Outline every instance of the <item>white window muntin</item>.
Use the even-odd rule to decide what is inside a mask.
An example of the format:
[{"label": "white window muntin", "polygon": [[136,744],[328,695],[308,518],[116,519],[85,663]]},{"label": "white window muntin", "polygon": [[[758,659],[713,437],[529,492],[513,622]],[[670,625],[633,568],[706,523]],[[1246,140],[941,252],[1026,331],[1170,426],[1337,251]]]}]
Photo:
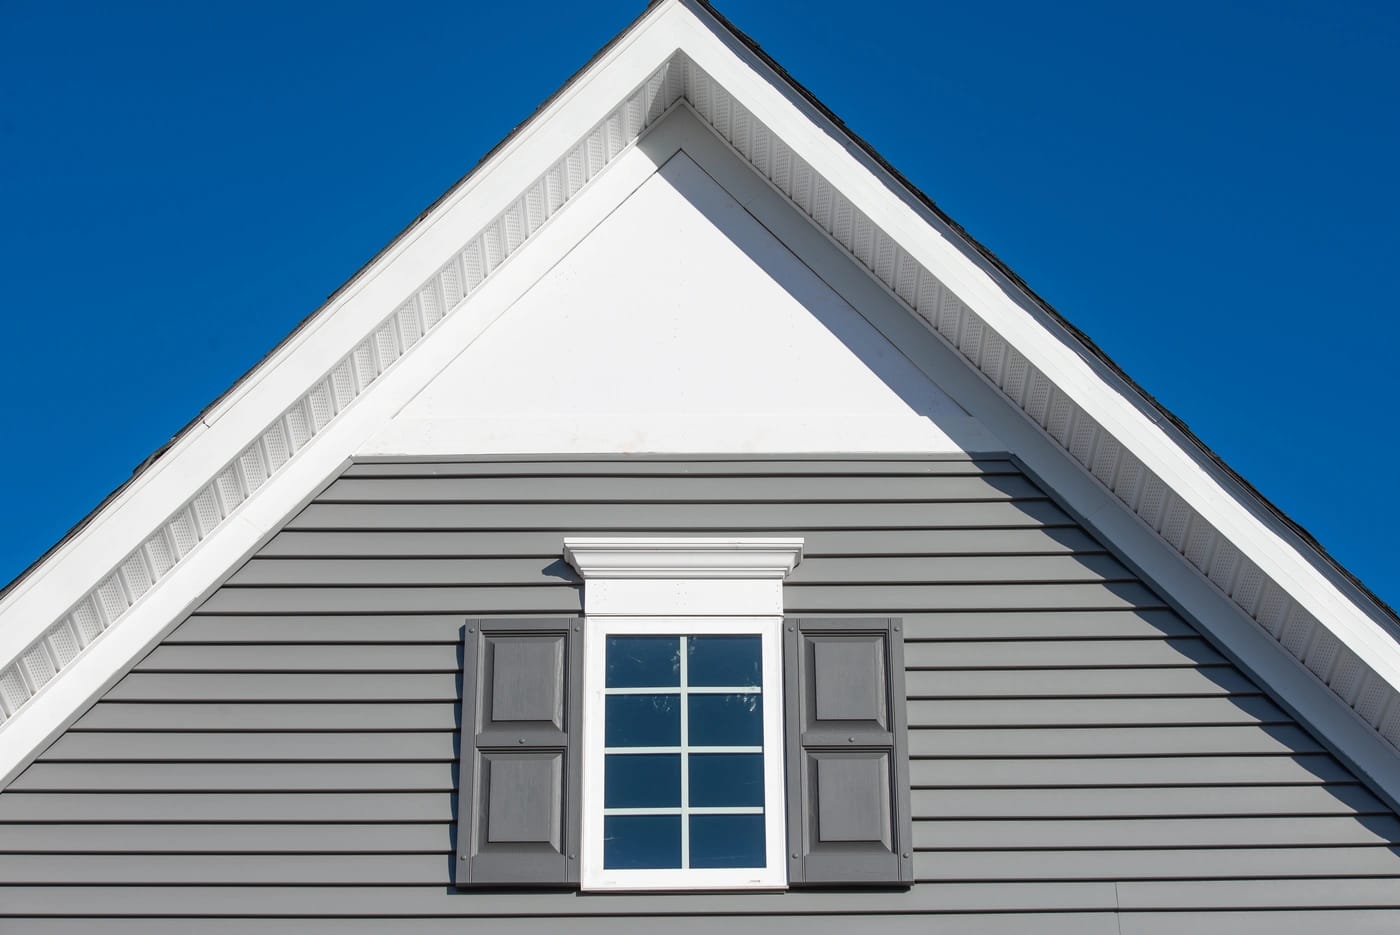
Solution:
[{"label": "white window muntin", "polygon": [[[591,617],[585,629],[583,736],[584,745],[581,885],[586,889],[647,890],[748,889],[786,887],[785,778],[782,715],[781,617],[723,617]],[[762,719],[764,767],[765,868],[610,869],[604,868],[604,812],[606,639],[615,636],[757,635],[761,637]],[[702,814],[704,809],[687,809],[681,814]],[[725,813],[739,813],[740,809],[725,808]]]}]

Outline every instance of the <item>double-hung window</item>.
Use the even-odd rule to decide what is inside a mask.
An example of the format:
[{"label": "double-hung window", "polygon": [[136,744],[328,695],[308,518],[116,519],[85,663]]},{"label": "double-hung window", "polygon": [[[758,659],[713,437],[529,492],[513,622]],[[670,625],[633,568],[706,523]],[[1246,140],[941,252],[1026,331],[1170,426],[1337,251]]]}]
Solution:
[{"label": "double-hung window", "polygon": [[584,619],[469,619],[464,636],[455,883],[459,886],[574,886],[597,890],[740,890],[822,885],[902,885],[913,881],[900,622],[887,618],[784,619],[781,582],[800,560],[802,540],[746,539],[565,540],[564,554],[584,579]]}]

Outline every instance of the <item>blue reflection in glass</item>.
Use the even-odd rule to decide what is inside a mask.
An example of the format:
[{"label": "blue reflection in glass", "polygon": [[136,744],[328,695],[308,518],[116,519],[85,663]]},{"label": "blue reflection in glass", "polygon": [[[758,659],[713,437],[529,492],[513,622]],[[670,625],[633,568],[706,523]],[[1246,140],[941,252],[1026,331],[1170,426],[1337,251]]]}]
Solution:
[{"label": "blue reflection in glass", "polygon": [[681,803],[681,758],[679,754],[609,754],[605,758],[604,806],[610,808],[636,808],[679,807]]},{"label": "blue reflection in glass", "polygon": [[763,772],[763,758],[761,754],[692,754],[689,758],[689,797],[691,806],[710,807],[764,806]]},{"label": "blue reflection in glass", "polygon": [[761,638],[757,636],[696,636],[688,639],[688,683],[694,686],[721,686],[744,687],[761,685]]},{"label": "blue reflection in glass", "polygon": [[733,746],[760,746],[762,742],[762,696],[755,694],[737,694],[709,695],[695,694],[689,696],[689,743],[694,746],[720,745]]},{"label": "blue reflection in glass", "polygon": [[673,687],[679,685],[679,638],[672,636],[621,636],[606,638],[606,672],[605,683],[607,687]]},{"label": "blue reflection in glass", "polygon": [[760,868],[766,865],[764,815],[696,815],[690,817],[690,866],[697,868]]},{"label": "blue reflection in glass", "polygon": [[681,864],[681,816],[630,816],[604,816],[604,867],[610,869],[642,869],[679,868]]},{"label": "blue reflection in glass", "polygon": [[680,698],[678,694],[649,694],[645,695],[610,695],[605,698],[605,745],[612,747],[637,746],[677,746],[680,742]]}]

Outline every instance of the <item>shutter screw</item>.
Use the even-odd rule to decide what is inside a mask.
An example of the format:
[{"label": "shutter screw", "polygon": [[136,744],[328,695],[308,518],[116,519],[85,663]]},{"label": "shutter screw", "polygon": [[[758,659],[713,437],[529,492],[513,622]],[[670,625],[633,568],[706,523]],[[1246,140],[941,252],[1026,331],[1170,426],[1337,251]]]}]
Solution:
[{"label": "shutter screw", "polygon": [[901,628],[897,625],[893,627],[894,632],[895,631],[899,631],[900,629]]},{"label": "shutter screw", "polygon": [[572,628],[574,632],[579,632],[581,628],[578,626],[576,626]]},{"label": "shutter screw", "polygon": [[795,627],[791,625],[787,628],[789,632],[793,632],[795,629]]},{"label": "shutter screw", "polygon": [[470,633],[474,633],[475,631],[475,629],[473,628],[469,628],[467,632]]},{"label": "shutter screw", "polygon": [[522,738],[518,738],[518,744],[524,744],[526,739]]},{"label": "shutter screw", "polygon": [[460,862],[461,861],[465,861],[468,859],[466,855],[463,855],[459,857]]},{"label": "shutter screw", "polygon": [[791,855],[792,859],[797,859],[799,858],[799,854],[795,852]]},{"label": "shutter screw", "polygon": [[567,859],[571,861],[575,859],[575,855],[571,854],[569,855],[568,855]]},{"label": "shutter screw", "polygon": [[853,737],[848,737],[848,742],[853,743],[856,739]]},{"label": "shutter screw", "polygon": [[909,859],[911,855],[907,852],[906,851],[903,855],[904,860],[905,859]]}]

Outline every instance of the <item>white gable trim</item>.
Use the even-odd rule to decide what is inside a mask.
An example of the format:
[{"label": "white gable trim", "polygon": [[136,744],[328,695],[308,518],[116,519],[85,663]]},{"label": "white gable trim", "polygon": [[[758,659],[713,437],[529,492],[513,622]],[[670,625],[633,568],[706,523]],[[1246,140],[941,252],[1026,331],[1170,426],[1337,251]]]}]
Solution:
[{"label": "white gable trim", "polygon": [[[615,169],[583,189],[608,164],[625,164],[630,142],[681,97],[778,192],[922,320],[1149,531],[1390,743],[1400,742],[1400,656],[1391,619],[1240,485],[1213,464],[1133,389],[983,258],[710,16],[682,0],[667,0],[654,8],[523,129],[368,268],[74,536],[0,600],[0,777],[5,777],[110,677],[142,646],[230,570],[230,565],[306,496],[417,380],[393,362],[411,350],[429,371],[420,336],[485,327],[497,285],[519,265],[504,262],[528,238],[573,223],[574,210],[545,225],[561,206],[624,176]],[[1400,783],[1373,775],[1395,799]],[[1090,520],[1117,523],[1105,509]],[[645,177],[645,158],[630,170]]]}]

